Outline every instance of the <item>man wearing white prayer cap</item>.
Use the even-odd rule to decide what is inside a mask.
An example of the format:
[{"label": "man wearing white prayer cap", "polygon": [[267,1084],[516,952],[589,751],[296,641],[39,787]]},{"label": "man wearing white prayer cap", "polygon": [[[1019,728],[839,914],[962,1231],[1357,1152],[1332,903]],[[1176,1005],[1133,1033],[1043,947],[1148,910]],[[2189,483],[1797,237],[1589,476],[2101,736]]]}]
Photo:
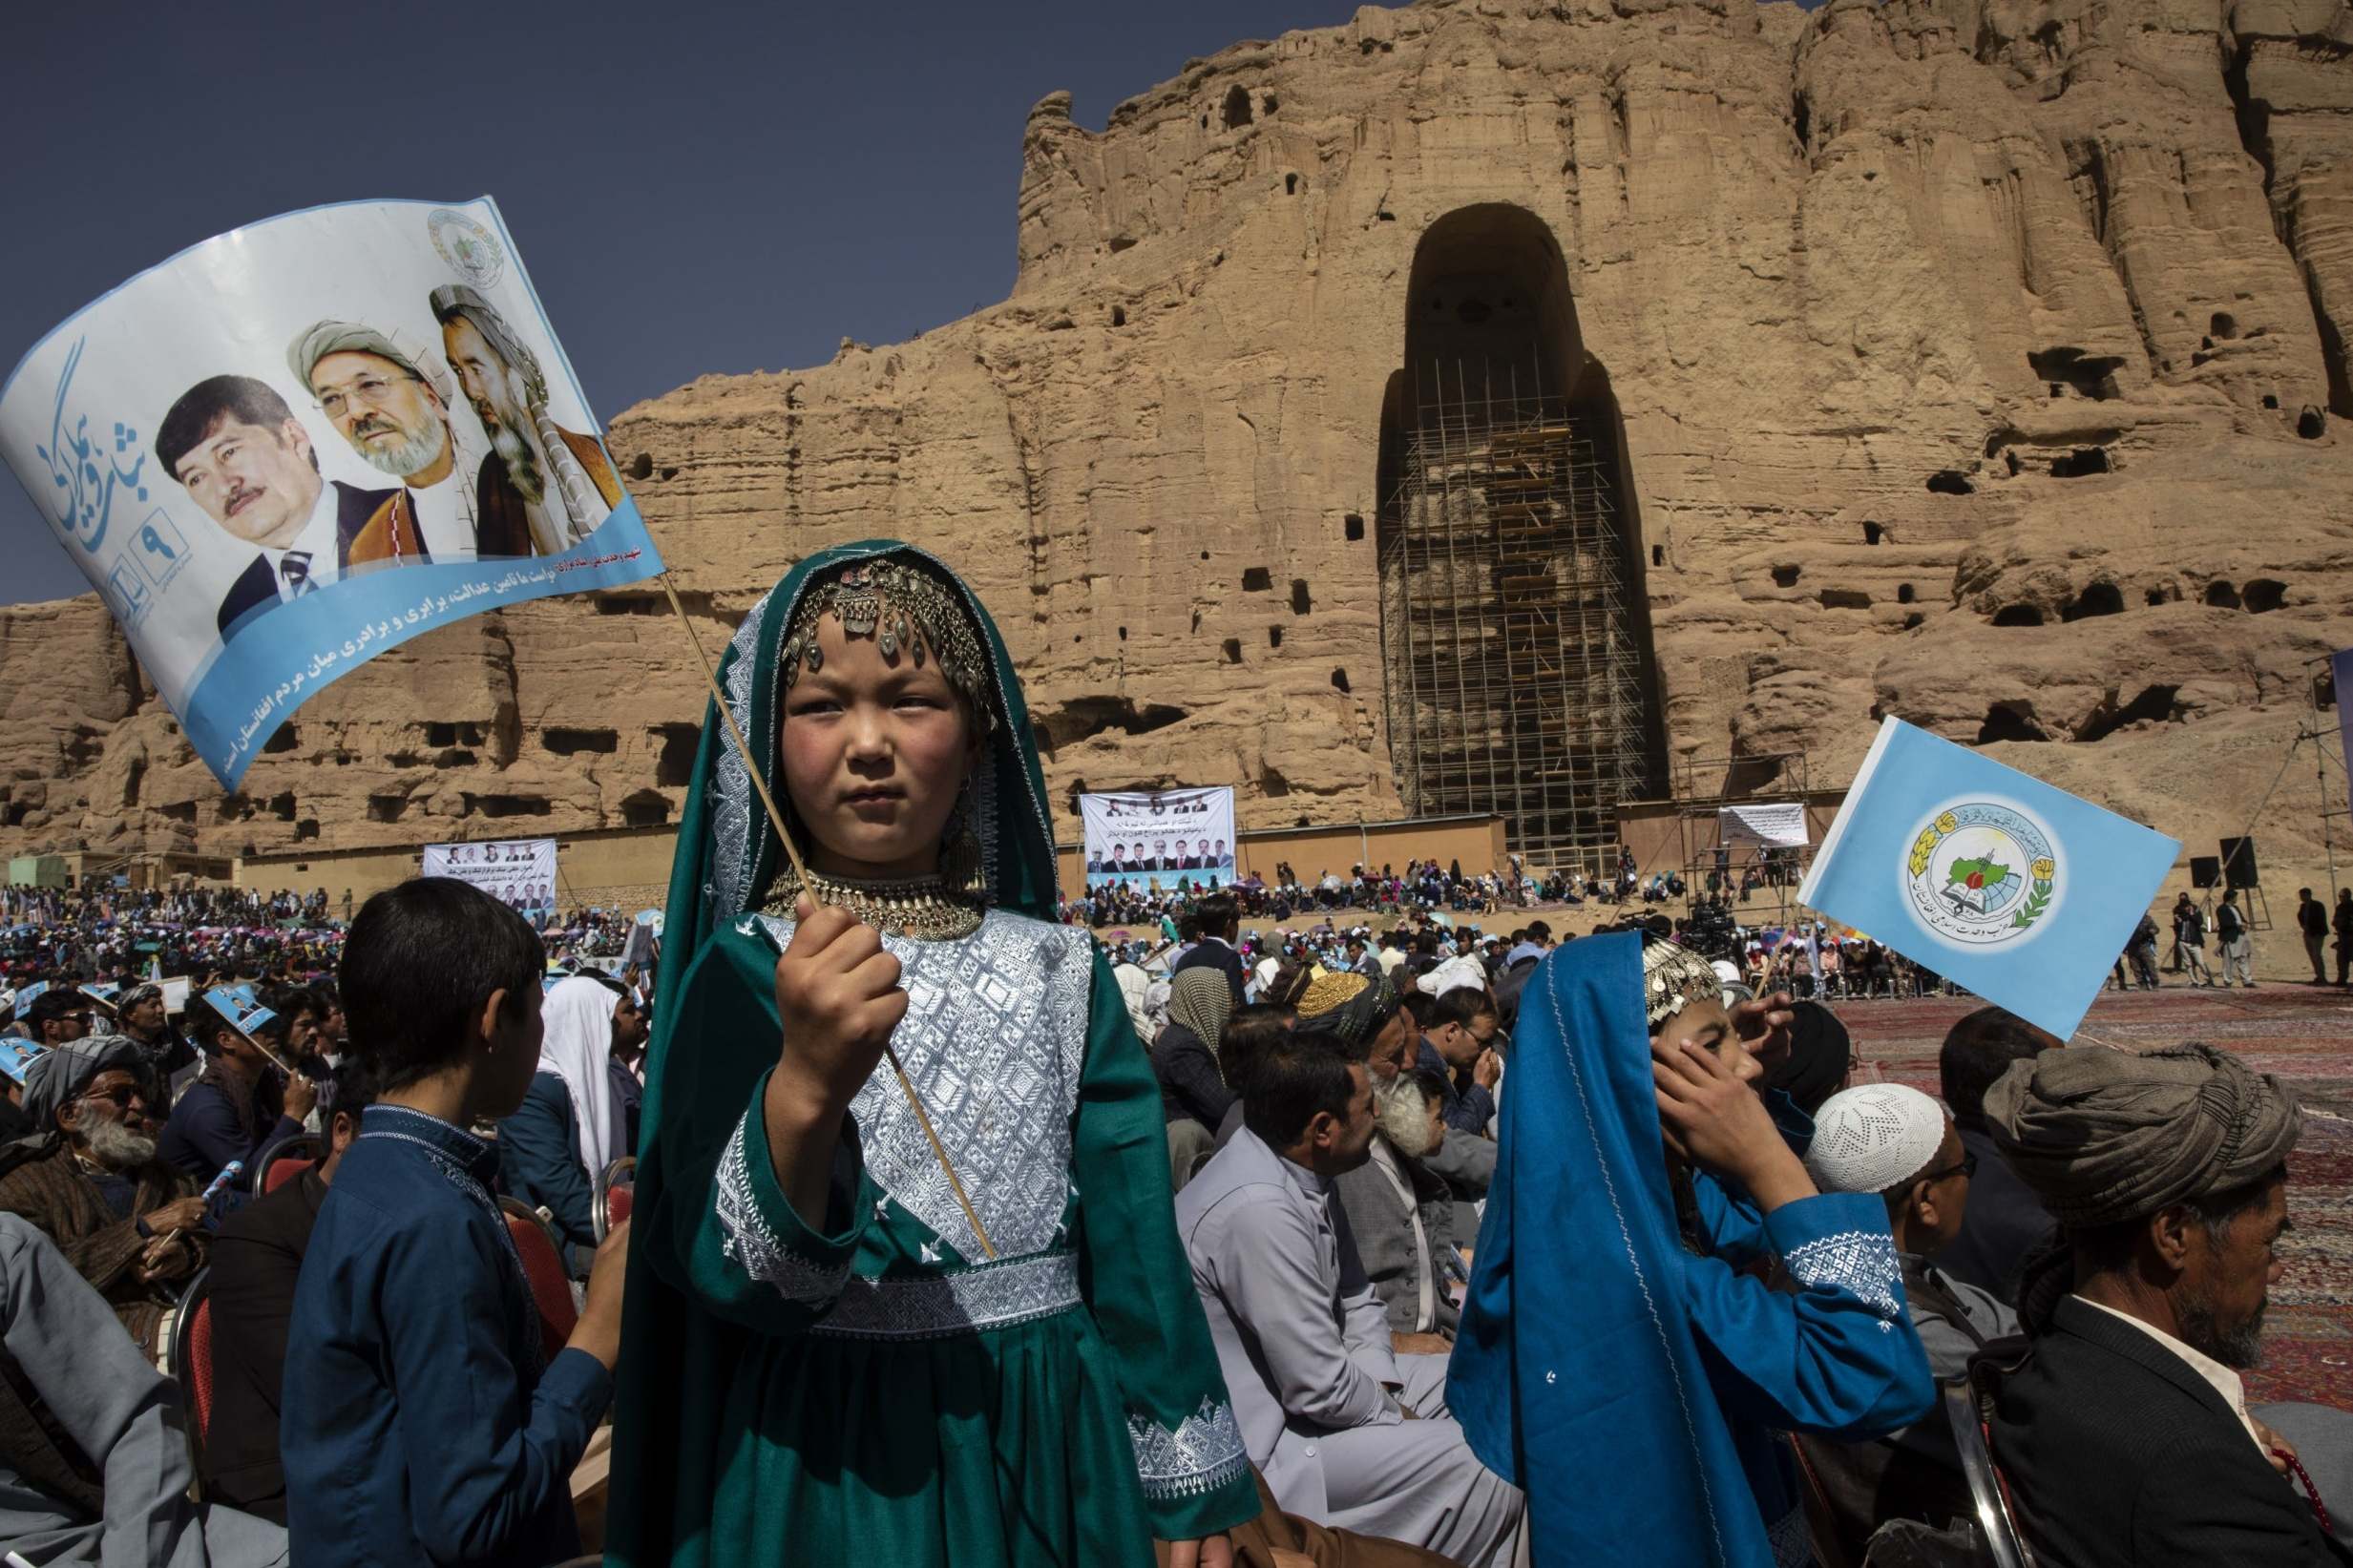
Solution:
[{"label": "man wearing white prayer cap", "polygon": [[1844,1090],[1824,1102],[1816,1118],[1816,1134],[1806,1158],[1807,1168],[1824,1191],[1879,1193],[1887,1204],[1892,1234],[1902,1264],[1910,1311],[1935,1375],[1942,1379],[1960,1375],[1979,1343],[2018,1330],[2016,1313],[1985,1291],[1944,1275],[1925,1262],[1960,1232],[1976,1158],[1964,1152],[1947,1113],[1927,1094],[1899,1083],[1876,1083]]},{"label": "man wearing white prayer cap", "polygon": [[[1949,1118],[1936,1100],[1917,1089],[1895,1083],[1873,1083],[1843,1090],[1824,1102],[1816,1116],[1816,1135],[1805,1159],[1808,1170],[1823,1192],[1877,1193],[1886,1204],[1901,1271],[1905,1308],[1937,1380],[1959,1378],[1979,1346],[2021,1330],[2015,1311],[1983,1289],[1942,1273],[1927,1261],[1960,1232],[1976,1157],[1965,1152]],[[1876,1520],[1898,1516],[1924,1518],[1940,1526],[1970,1506],[1947,1422],[1934,1414],[1911,1428],[1870,1442],[1841,1445],[1800,1440],[1806,1459],[1821,1482],[1849,1560],[1859,1561]]]}]

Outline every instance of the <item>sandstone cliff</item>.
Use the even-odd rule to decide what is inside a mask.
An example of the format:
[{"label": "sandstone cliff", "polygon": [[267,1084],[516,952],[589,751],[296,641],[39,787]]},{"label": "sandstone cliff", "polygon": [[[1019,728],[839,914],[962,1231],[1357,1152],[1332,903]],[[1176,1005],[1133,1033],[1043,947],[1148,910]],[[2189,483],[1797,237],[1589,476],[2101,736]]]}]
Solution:
[{"label": "sandstone cliff", "polygon": [[[1809,751],[1815,783],[1843,780],[1882,712],[1909,717],[2209,848],[2262,793],[2304,713],[2307,659],[2352,640],[2353,12],[2342,0],[1837,0],[1814,13],[1744,0],[1465,1],[1361,10],[1349,25],[1233,46],[1082,127],[1061,93],[1031,112],[1019,200],[1019,277],[1010,300],[895,346],[850,345],[822,368],[704,379],[620,414],[608,439],[698,611],[724,628],[798,555],[838,540],[888,533],[930,544],[970,575],[1000,619],[1027,679],[1053,790],[1231,780],[1246,826],[1397,814],[1402,797],[1385,729],[1377,544],[1383,410],[1404,357],[1417,245],[1447,213],[1497,202],[1542,221],[1565,271],[1575,359],[1619,419],[1671,753]],[[312,701],[225,801],[190,757],[90,598],[0,615],[0,846],[198,847],[219,853],[648,823],[675,815],[701,700],[689,656],[658,594],[632,591],[511,611],[411,643]],[[2319,850],[2309,773],[2265,814],[2267,858],[2305,863]]]}]

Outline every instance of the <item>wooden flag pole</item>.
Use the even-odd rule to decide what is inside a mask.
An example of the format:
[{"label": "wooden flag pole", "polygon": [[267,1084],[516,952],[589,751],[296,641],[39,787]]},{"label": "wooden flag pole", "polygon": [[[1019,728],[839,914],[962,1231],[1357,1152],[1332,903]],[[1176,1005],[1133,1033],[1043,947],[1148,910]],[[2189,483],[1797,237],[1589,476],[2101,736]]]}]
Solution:
[{"label": "wooden flag pole", "polygon": [[[802,886],[815,898],[815,887],[792,839],[760,767],[755,763],[747,742],[716,679],[715,669],[665,570],[659,576],[670,604],[693,644],[713,702],[767,811],[777,837]],[[930,1143],[935,1159],[987,1259],[993,1260],[998,1255],[958,1176],[926,1109],[891,1042],[885,1041],[884,1051],[904,1097]]]}]

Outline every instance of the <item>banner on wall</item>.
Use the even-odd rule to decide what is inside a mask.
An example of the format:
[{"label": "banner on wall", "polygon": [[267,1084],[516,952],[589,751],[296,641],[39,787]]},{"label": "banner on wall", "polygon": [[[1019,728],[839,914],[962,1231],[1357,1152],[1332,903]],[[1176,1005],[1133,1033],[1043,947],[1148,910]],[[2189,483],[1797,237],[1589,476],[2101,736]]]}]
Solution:
[{"label": "banner on wall", "polygon": [[645,579],[662,567],[493,200],[465,202],[358,201],[281,215],[201,242],[102,296],[33,345],[0,387],[0,450],[113,615],[202,762],[231,789],[265,742],[307,698],[386,649],[487,608]]},{"label": "banner on wall", "polygon": [[477,887],[537,924],[555,911],[557,897],[556,840],[550,838],[427,846],[423,852],[422,874],[429,877],[452,877]]},{"label": "banner on wall", "polygon": [[1802,803],[1765,803],[1724,805],[1719,808],[1719,842],[1729,847],[1802,847],[1810,842],[1806,809]]},{"label": "banner on wall", "polygon": [[1140,891],[1174,889],[1178,884],[1229,886],[1234,880],[1233,789],[1223,787],[1081,795],[1087,885],[1090,891],[1117,884]]}]

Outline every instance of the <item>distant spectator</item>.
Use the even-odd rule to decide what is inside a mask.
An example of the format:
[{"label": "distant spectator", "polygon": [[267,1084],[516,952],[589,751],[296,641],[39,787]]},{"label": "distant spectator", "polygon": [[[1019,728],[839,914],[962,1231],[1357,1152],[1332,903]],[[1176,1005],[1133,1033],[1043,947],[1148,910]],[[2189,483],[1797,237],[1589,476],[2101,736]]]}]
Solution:
[{"label": "distant spectator", "polygon": [[1173,973],[1189,968],[1207,966],[1225,975],[1230,988],[1232,1007],[1245,1005],[1245,969],[1234,945],[1239,935],[1239,905],[1231,892],[1218,892],[1198,901],[1194,907],[1199,934],[1198,942],[1176,963]]},{"label": "distant spectator", "polygon": [[1957,1235],[1943,1243],[1934,1258],[1939,1267],[1956,1279],[2014,1305],[2020,1268],[2027,1256],[2053,1234],[2053,1221],[2031,1191],[2000,1157],[1985,1116],[1985,1095],[2013,1063],[2062,1043],[2048,1034],[1998,1007],[1985,1007],[1964,1016],[1949,1029],[1939,1054],[1941,1094],[1964,1150],[1977,1160],[1966,1211]]},{"label": "distant spectator", "polygon": [[365,1067],[354,1060],[342,1068],[326,1137],[327,1151],[324,1160],[227,1218],[213,1244],[209,1286],[211,1304],[213,1414],[202,1456],[206,1483],[223,1501],[284,1525],[286,1515],[285,1486],[279,1443],[287,1329],[301,1266],[321,1206],[375,1092]]},{"label": "distant spectator", "polygon": [[2316,985],[2328,983],[2323,959],[2324,947],[2329,931],[2328,910],[2315,898],[2310,887],[2299,889],[2298,921],[2313,973],[2310,983]]},{"label": "distant spectator", "polygon": [[70,987],[53,987],[35,998],[27,1013],[31,1038],[47,1049],[90,1035],[93,1024],[93,1006],[88,994]]}]

